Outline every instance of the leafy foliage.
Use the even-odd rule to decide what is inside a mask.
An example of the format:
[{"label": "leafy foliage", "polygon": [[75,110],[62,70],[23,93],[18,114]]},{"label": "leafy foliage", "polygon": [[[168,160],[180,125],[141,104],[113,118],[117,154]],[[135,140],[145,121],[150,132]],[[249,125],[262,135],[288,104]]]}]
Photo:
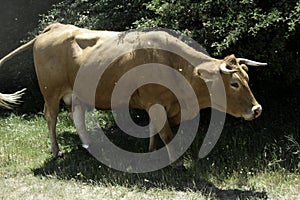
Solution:
[{"label": "leafy foliage", "polygon": [[[119,31],[133,28],[132,23],[137,20],[142,16],[147,16],[144,3],[146,3],[150,0],[131,0],[127,1],[121,0],[100,0],[102,1],[94,0],[64,0],[59,3],[54,5],[52,10],[50,10],[48,14],[42,16],[41,24],[46,25],[53,22],[70,23],[82,27],[93,29],[98,29],[117,30]],[[64,8],[68,7],[68,9]]]},{"label": "leafy foliage", "polygon": [[129,29],[145,27],[160,27],[178,30],[192,37],[207,49],[210,54],[219,57],[223,57],[234,52],[237,56],[246,57],[267,62],[271,65],[270,69],[264,71],[263,77],[271,78],[281,76],[284,83],[293,84],[299,79],[300,73],[298,67],[300,64],[299,52],[300,46],[299,40],[300,34],[300,3],[296,0],[285,1],[285,0],[274,1],[268,0],[264,1],[252,0],[231,0],[227,1],[213,0],[193,1],[195,0],[131,0],[127,1],[121,0],[64,0],[54,6],[47,15],[43,15],[40,29],[50,23],[56,21],[64,23],[70,23],[82,27],[97,29],[116,30],[120,31]]},{"label": "leafy foliage", "polygon": [[152,11],[155,14],[141,19],[136,23],[138,27],[149,26],[160,26],[172,29],[180,30],[191,35],[194,39],[207,48],[208,52],[216,56],[225,56],[230,53],[234,52],[239,56],[248,57],[254,59],[266,61],[273,67],[268,71],[268,78],[276,75],[283,76],[285,81],[291,83],[299,79],[299,69],[296,68],[300,65],[299,53],[300,45],[295,41],[299,40],[300,26],[300,3],[297,1],[267,1],[239,0],[221,1],[209,0],[197,2],[190,0],[153,0],[147,4],[147,9]]}]

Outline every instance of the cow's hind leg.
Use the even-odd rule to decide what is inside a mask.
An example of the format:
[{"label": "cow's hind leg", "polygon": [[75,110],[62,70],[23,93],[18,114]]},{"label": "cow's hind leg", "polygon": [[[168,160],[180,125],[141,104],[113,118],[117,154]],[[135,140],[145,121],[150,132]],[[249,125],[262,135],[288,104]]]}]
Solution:
[{"label": "cow's hind leg", "polygon": [[56,128],[57,118],[59,110],[59,99],[57,98],[58,99],[53,98],[53,99],[46,101],[45,100],[44,110],[44,114],[47,121],[49,134],[51,145],[51,151],[54,157],[55,158],[62,157],[62,153],[59,148],[56,135]]},{"label": "cow's hind leg", "polygon": [[73,103],[72,101],[73,106],[72,104],[73,121],[77,131],[80,137],[82,142],[83,142],[82,146],[87,149],[91,143],[90,140],[86,127],[85,120],[85,113],[86,109],[85,106],[79,99],[75,98],[74,99]]},{"label": "cow's hind leg", "polygon": [[172,131],[170,127],[168,122],[166,122],[164,126],[159,133],[159,135],[162,140],[166,146],[168,153],[170,161],[170,162],[174,162],[176,160],[175,158],[176,152],[172,144],[170,144],[170,143],[174,136]]},{"label": "cow's hind leg", "polygon": [[64,103],[69,107],[70,117],[73,122],[73,123],[76,128],[77,132],[79,135],[83,143],[82,145],[84,148],[88,148],[90,144],[90,141],[86,127],[85,120],[85,114],[86,108],[84,104],[75,96],[71,93],[69,93],[63,96]]}]

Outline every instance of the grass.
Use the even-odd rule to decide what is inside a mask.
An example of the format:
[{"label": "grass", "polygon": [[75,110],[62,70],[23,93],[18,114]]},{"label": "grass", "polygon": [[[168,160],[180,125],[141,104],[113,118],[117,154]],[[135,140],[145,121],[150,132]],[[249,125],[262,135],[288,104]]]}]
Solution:
[{"label": "grass", "polygon": [[[47,133],[46,122],[42,115],[20,116],[12,114],[8,116],[0,118],[0,199],[136,199],[275,199],[300,199],[300,176],[297,170],[299,166],[295,166],[295,158],[289,160],[292,165],[283,164],[284,148],[277,143],[264,143],[265,138],[258,139],[254,132],[258,132],[251,124],[240,126],[236,124],[235,128],[231,128],[232,136],[222,134],[217,146],[207,158],[196,161],[192,159],[194,149],[200,143],[196,141],[188,152],[184,156],[186,171],[179,171],[169,167],[154,172],[141,174],[132,174],[117,171],[107,167],[95,159],[85,150],[81,146],[80,140],[68,117],[68,113],[64,112],[59,115],[58,132],[58,139],[64,154],[64,159],[53,160],[50,153],[50,145]],[[147,145],[146,141],[139,142],[132,140],[126,140],[123,134],[120,138],[112,137],[115,143],[123,145],[127,143],[135,148],[145,149]],[[114,131],[119,131],[114,127],[105,126],[108,135]],[[246,134],[242,137],[237,133],[241,131]],[[294,151],[297,146],[290,146]],[[252,138],[257,138],[254,144]],[[290,142],[294,141],[288,138]]]}]

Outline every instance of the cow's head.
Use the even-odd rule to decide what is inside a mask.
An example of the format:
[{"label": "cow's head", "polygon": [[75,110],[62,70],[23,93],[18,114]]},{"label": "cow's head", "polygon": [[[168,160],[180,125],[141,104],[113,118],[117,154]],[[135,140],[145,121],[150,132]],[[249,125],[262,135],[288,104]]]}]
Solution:
[{"label": "cow's head", "polygon": [[[256,100],[249,86],[249,78],[247,73],[248,69],[246,65],[252,66],[256,66],[267,65],[266,63],[262,63],[253,61],[246,59],[240,58],[236,58],[234,55],[226,56],[223,60],[219,60],[212,65],[215,66],[209,69],[211,70],[206,72],[210,75],[210,79],[206,79],[204,78],[206,82],[213,81],[217,81],[213,78],[212,73],[217,74],[221,73],[222,80],[224,85],[226,96],[226,108],[218,101],[223,98],[224,94],[222,97],[217,95],[216,93],[215,98],[211,98],[211,103],[212,107],[225,112],[236,117],[242,117],[247,120],[251,120],[256,118],[261,115],[262,111],[262,107]],[[203,75],[203,71],[199,68],[198,74]],[[203,80],[203,76],[201,77]]]}]

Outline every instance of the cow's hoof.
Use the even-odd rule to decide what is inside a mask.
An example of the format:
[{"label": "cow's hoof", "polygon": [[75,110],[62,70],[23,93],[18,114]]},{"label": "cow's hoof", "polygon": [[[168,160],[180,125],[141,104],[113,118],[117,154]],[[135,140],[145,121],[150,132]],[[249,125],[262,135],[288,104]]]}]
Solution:
[{"label": "cow's hoof", "polygon": [[59,159],[64,157],[64,155],[60,150],[55,154],[54,155],[54,160]]},{"label": "cow's hoof", "polygon": [[177,171],[187,171],[187,170],[183,164],[179,165],[177,165],[173,166],[172,164],[172,168]]},{"label": "cow's hoof", "polygon": [[173,163],[171,166],[172,168],[178,171],[187,171],[187,170],[183,164],[183,162],[181,161],[180,161]]}]

